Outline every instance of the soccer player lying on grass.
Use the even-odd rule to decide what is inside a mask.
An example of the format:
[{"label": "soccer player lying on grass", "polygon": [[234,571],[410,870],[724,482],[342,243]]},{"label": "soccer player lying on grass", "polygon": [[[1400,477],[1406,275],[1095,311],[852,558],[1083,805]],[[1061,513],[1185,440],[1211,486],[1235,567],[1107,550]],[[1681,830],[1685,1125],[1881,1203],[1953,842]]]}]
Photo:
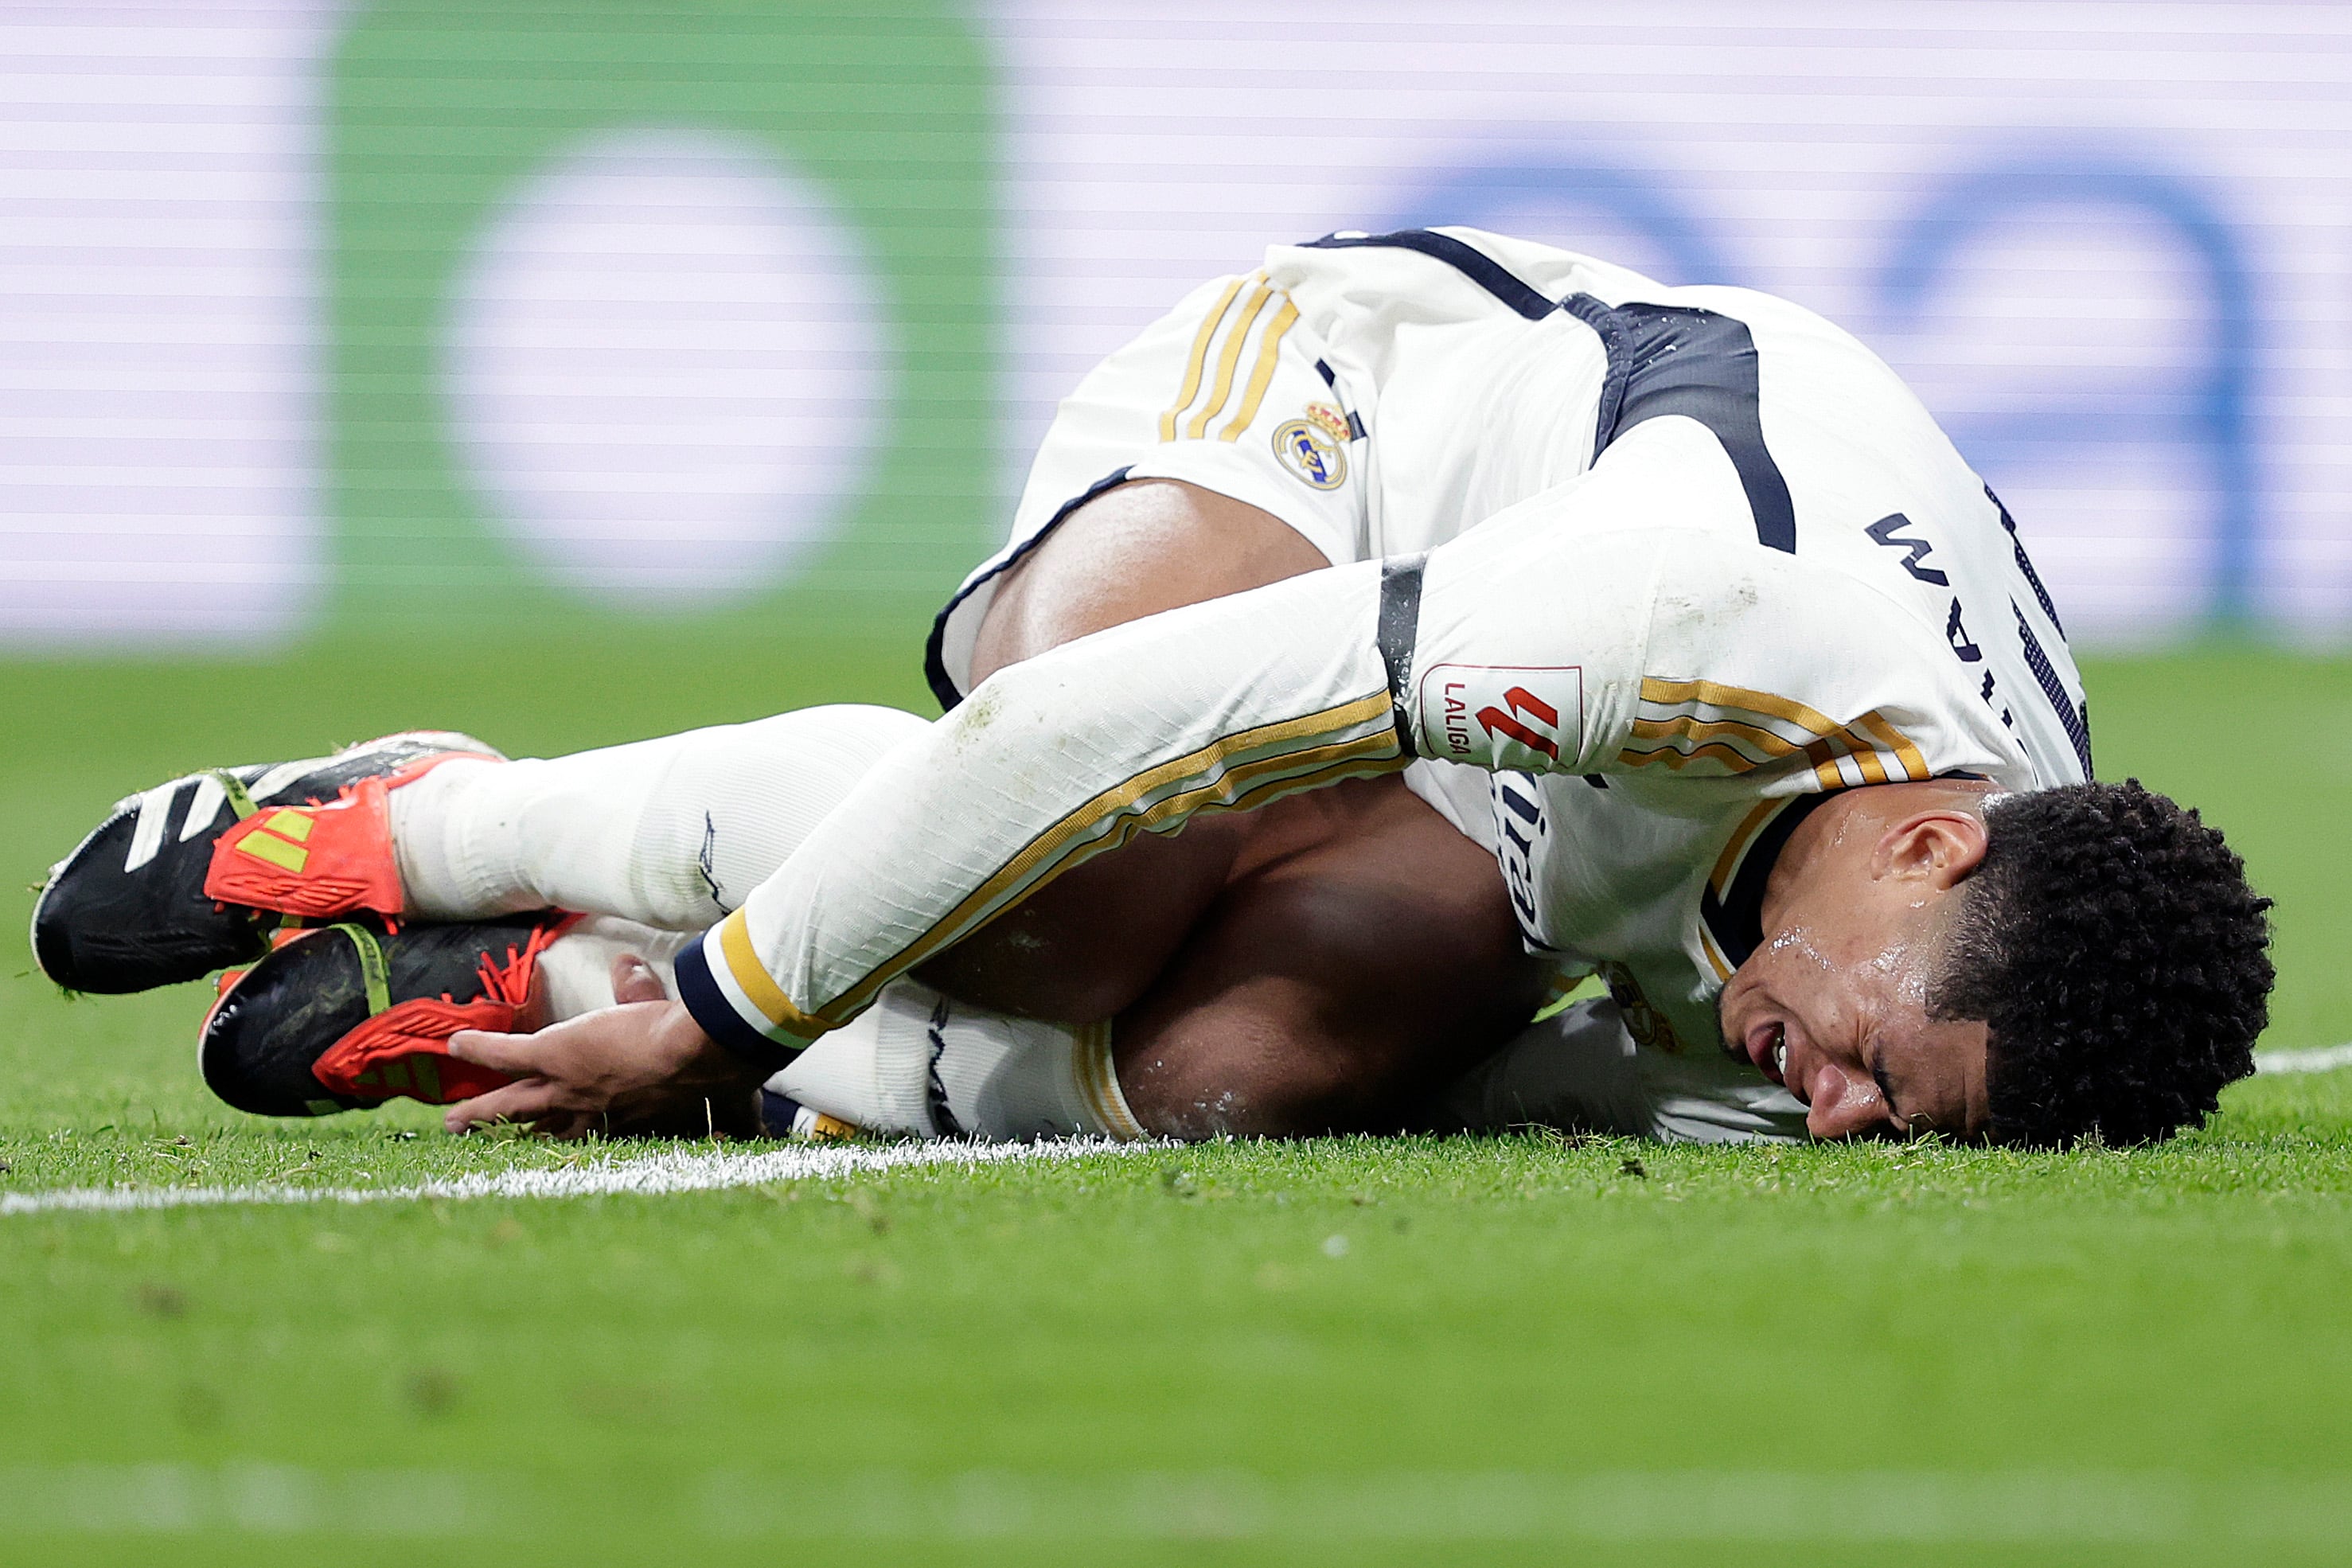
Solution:
[{"label": "soccer player lying on grass", "polygon": [[[1416,231],[1276,248],[1260,273],[1211,283],[1087,377],[1041,448],[1010,545],[943,613],[929,654],[947,719],[834,708],[548,762],[494,762],[457,737],[403,737],[324,762],[192,776],[128,803],[54,874],[35,921],[43,967],[81,989],[131,990],[254,956],[278,915],[346,924],[291,940],[230,988],[206,1027],[206,1075],[233,1104],[297,1115],[409,1093],[455,1105],[452,1126],[504,1117],[576,1134],[769,1096],[870,1130],[940,1134],[1276,1132],[1530,1121],[1703,1139],[1933,1131],[2032,1142],[2157,1138],[2200,1120],[2250,1064],[2271,978],[2263,909],[2218,834],[2158,795],[2089,782],[2088,721],[2057,617],[2005,512],[1883,363],[1810,312],[1744,289],[1665,288],[1591,259],[1474,231]],[[1528,1026],[1546,976],[1599,970],[1612,995]]]}]

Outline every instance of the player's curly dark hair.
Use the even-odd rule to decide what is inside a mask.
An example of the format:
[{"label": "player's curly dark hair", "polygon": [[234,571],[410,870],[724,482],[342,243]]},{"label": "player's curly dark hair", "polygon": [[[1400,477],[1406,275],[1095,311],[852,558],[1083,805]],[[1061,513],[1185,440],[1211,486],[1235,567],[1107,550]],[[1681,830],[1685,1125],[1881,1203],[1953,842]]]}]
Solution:
[{"label": "player's curly dark hair", "polygon": [[1991,1134],[1999,1142],[2062,1147],[2090,1136],[2116,1144],[2159,1141],[2210,1114],[2224,1086],[2252,1072],[2252,1047],[2264,1026],[2274,971],[2267,954],[2269,900],[2256,895],[2219,829],[2136,780],[2058,786],[1996,800],[1987,811],[1988,849],[1966,883],[1927,1005],[1930,1016],[1989,1023]]}]

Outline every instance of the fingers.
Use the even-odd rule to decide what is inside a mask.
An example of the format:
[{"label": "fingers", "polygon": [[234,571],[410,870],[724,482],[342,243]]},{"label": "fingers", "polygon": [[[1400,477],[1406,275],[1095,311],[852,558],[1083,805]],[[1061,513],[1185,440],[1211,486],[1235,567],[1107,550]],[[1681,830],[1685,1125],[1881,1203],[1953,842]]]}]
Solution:
[{"label": "fingers", "polygon": [[444,1123],[454,1132],[493,1121],[530,1123],[559,1137],[575,1137],[602,1129],[604,1117],[617,1099],[663,1088],[691,1064],[698,1032],[684,1042],[671,1038],[675,1004],[657,1000],[607,1007],[553,1026],[532,1037],[467,1029],[451,1036],[448,1047],[453,1057],[490,1068],[519,1081],[448,1109]]},{"label": "fingers", "polygon": [[518,1079],[538,1076],[544,1070],[542,1047],[536,1036],[499,1034],[476,1030],[459,1030],[448,1041],[449,1053],[459,1059],[481,1065]]},{"label": "fingers", "polygon": [[444,1120],[446,1130],[461,1134],[477,1126],[499,1122],[528,1123],[560,1115],[569,1116],[574,1112],[562,1087],[544,1079],[529,1078],[446,1108]]}]

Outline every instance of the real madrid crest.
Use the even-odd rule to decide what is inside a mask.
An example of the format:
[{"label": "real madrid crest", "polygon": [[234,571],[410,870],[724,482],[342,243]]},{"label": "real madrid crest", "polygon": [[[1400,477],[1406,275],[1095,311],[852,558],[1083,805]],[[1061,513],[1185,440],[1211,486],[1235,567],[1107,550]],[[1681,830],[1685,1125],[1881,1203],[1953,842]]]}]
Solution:
[{"label": "real madrid crest", "polygon": [[1625,1029],[1639,1047],[1677,1055],[1684,1048],[1669,1019],[1648,1002],[1629,969],[1620,963],[1603,963],[1598,969],[1620,1014]]},{"label": "real madrid crest", "polygon": [[1273,433],[1274,452],[1294,474],[1314,489],[1334,490],[1345,482],[1348,470],[1346,447],[1351,435],[1347,416],[1332,406],[1318,403],[1307,405],[1307,417],[1284,423]]}]

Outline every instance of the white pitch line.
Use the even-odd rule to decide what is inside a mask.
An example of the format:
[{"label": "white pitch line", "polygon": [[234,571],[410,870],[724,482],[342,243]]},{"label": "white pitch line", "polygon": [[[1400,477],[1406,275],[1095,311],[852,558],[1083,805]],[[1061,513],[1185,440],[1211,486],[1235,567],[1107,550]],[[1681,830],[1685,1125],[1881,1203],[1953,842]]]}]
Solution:
[{"label": "white pitch line", "polygon": [[[1029,1144],[914,1143],[880,1147],[816,1145],[751,1154],[677,1150],[625,1160],[604,1159],[571,1166],[471,1174],[404,1186],[372,1188],[263,1185],[171,1188],[69,1188],[26,1194],[0,1194],[0,1216],[48,1212],[122,1212],[197,1207],[513,1197],[543,1199],[607,1194],[658,1195],[835,1177],[907,1167],[1067,1158],[1139,1146],[1094,1139]],[[2352,1068],[2352,1042],[2327,1047],[2254,1053],[2259,1074],[2313,1074]]]},{"label": "white pitch line", "polygon": [[2262,1051],[2255,1054],[2256,1071],[2264,1074],[2288,1074],[2326,1072],[2352,1067],[2352,1042],[2332,1047],[2310,1049]]},{"label": "white pitch line", "polygon": [[2339,1548],[2352,1537],[2352,1480],[2340,1473],[2300,1477],[2079,1471],[1625,1471],[1599,1473],[1383,1471],[1294,1476],[1229,1469],[1043,1474],[980,1469],[945,1476],[812,1470],[647,1476],[620,1494],[583,1474],[319,1469],[288,1465],[159,1463],[0,1466],[0,1513],[13,1540],[29,1536],[221,1534],[284,1538],[531,1540],[772,1542],[789,1548],[813,1540],[961,1541],[1047,1542],[1266,1541],[1328,1556],[1331,1542],[1425,1543],[1424,1557],[1477,1541],[1850,1544],[1904,1547],[2210,1543],[2197,1561],[2268,1560],[2262,1540],[2292,1548]]},{"label": "white pitch line", "polygon": [[470,1174],[406,1185],[381,1187],[306,1187],[284,1184],[173,1188],[142,1187],[74,1188],[0,1195],[0,1216],[48,1212],[119,1212],[210,1206],[378,1203],[425,1199],[561,1198],[604,1194],[663,1195],[936,1165],[972,1165],[1039,1159],[1065,1159],[1137,1146],[1090,1139],[1044,1144],[934,1142],[877,1147],[815,1145],[756,1153],[671,1151],[627,1159],[604,1158],[569,1166]]}]

